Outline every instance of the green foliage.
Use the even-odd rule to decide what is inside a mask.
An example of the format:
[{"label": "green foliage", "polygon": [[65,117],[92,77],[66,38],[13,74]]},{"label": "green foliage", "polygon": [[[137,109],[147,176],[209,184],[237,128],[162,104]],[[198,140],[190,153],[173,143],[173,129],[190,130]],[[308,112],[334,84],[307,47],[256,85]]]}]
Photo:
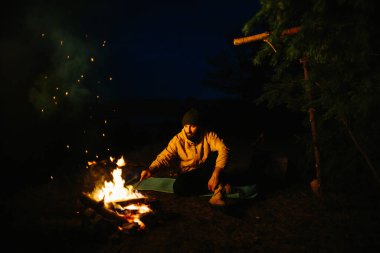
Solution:
[{"label": "green foliage", "polygon": [[[324,160],[322,166],[325,173],[327,169],[332,174],[341,165],[347,168],[357,166],[357,162],[350,161],[353,157],[362,161],[358,153],[347,160],[347,154],[353,154],[354,145],[346,143],[341,138],[347,138],[346,132],[340,130],[343,126],[338,124],[331,128],[331,120],[338,122],[345,120],[351,122],[349,126],[367,149],[370,154],[376,157],[376,142],[379,138],[374,129],[378,129],[380,125],[375,116],[380,108],[379,97],[380,93],[379,44],[380,33],[377,24],[376,2],[372,0],[366,1],[344,0],[313,0],[297,1],[285,0],[281,1],[273,0],[261,0],[261,10],[243,26],[242,32],[247,36],[265,31],[270,32],[269,41],[276,48],[276,52],[264,41],[254,42],[258,49],[252,60],[254,67],[258,66],[264,62],[274,69],[274,73],[269,80],[263,80],[263,92],[256,102],[265,103],[270,107],[282,104],[294,110],[305,111],[310,107],[316,108],[318,118],[318,133]],[[300,27],[301,31],[293,35],[283,36],[280,32],[292,27]],[[302,64],[298,61],[302,58],[307,60],[308,80],[304,80]]]}]

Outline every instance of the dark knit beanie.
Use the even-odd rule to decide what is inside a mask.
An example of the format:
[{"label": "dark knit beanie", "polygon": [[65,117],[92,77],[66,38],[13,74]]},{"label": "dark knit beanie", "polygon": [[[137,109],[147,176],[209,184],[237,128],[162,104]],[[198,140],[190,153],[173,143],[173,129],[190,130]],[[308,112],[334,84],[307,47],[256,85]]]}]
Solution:
[{"label": "dark knit beanie", "polygon": [[187,111],[184,115],[182,119],[182,124],[183,126],[187,124],[196,125],[201,125],[201,116],[198,110],[191,108],[191,109]]}]

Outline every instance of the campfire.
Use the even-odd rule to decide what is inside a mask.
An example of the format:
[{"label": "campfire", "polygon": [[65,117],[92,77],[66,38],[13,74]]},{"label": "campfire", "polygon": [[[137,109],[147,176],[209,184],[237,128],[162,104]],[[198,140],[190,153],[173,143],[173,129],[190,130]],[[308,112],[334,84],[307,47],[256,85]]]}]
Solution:
[{"label": "campfire", "polygon": [[[82,192],[81,201],[88,207],[96,211],[100,215],[116,224],[119,230],[124,231],[122,230],[128,231],[135,228],[138,230],[143,230],[146,226],[141,219],[148,214],[154,213],[149,204],[148,198],[141,193],[131,185],[125,185],[125,181],[122,176],[122,169],[126,164],[123,156],[115,162],[116,168],[114,168],[111,174],[113,179],[111,182],[106,180],[97,183],[91,192]],[[96,162],[88,162],[90,168],[98,164]],[[114,164],[115,159],[110,156],[110,161]]]}]

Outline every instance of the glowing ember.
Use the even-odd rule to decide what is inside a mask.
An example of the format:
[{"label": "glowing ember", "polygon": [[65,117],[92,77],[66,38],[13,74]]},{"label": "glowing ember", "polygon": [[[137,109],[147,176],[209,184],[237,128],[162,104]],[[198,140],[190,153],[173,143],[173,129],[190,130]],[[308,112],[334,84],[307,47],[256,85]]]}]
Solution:
[{"label": "glowing ember", "polygon": [[[132,185],[125,186],[125,180],[122,179],[122,171],[121,167],[125,166],[126,164],[123,157],[122,157],[116,161],[117,168],[112,171],[113,181],[105,181],[103,185],[97,186],[88,196],[97,201],[103,201],[106,208],[112,209],[116,209],[120,210],[119,214],[126,220],[131,223],[136,222],[141,230],[146,226],[140,219],[143,213],[144,214],[152,211],[149,206],[143,203],[133,204],[129,204],[125,206],[122,206],[121,202],[126,202],[133,199],[145,199],[146,197],[135,189]],[[89,165],[95,164],[95,162],[88,162]],[[111,162],[114,161],[114,158],[110,157]]]},{"label": "glowing ember", "polygon": [[123,210],[125,215],[124,217],[127,221],[131,223],[133,222],[137,223],[140,227],[141,228],[145,228],[145,225],[140,219],[141,214],[147,213],[152,211],[147,205],[143,204],[131,204],[121,209]]}]

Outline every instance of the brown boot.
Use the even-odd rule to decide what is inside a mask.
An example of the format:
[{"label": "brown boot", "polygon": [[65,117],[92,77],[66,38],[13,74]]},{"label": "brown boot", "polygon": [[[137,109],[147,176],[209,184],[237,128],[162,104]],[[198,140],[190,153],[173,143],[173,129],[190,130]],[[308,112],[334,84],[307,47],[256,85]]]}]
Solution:
[{"label": "brown boot", "polygon": [[220,206],[225,206],[226,204],[224,200],[224,196],[226,192],[226,191],[230,190],[230,186],[229,185],[225,185],[229,187],[224,187],[221,185],[219,185],[217,189],[214,190],[214,193],[212,197],[210,198],[209,202],[211,205]]}]

